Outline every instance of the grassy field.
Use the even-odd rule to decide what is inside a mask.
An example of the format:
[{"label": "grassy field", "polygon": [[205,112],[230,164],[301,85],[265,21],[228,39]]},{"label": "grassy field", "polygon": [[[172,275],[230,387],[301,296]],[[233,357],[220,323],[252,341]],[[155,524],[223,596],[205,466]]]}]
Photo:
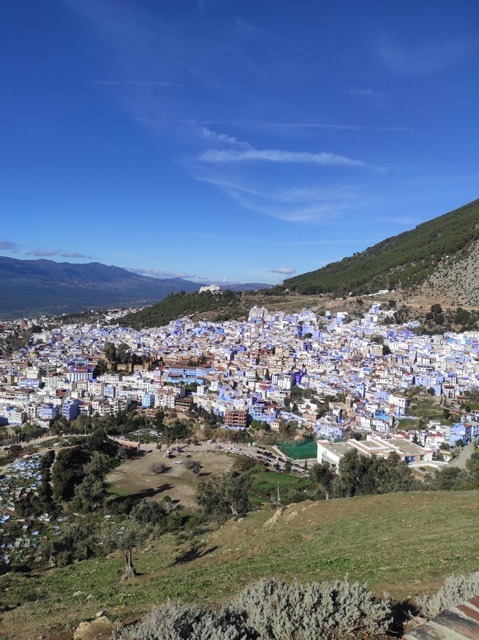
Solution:
[{"label": "grassy field", "polygon": [[287,457],[295,460],[302,459],[316,459],[317,455],[317,445],[315,439],[310,441],[306,441],[300,444],[281,444],[277,446]]},{"label": "grassy field", "polygon": [[252,489],[250,493],[250,499],[253,504],[259,505],[270,502],[271,498],[276,501],[279,490],[280,498],[285,502],[289,501],[289,496],[301,491],[311,486],[311,481],[307,478],[301,478],[290,475],[275,473],[265,470],[254,472]]},{"label": "grassy field", "polygon": [[53,569],[28,576],[13,574],[0,578],[3,602],[13,608],[5,613],[0,624],[0,638],[29,640],[43,635],[45,639],[71,638],[71,630],[82,620],[92,618],[101,609],[113,620],[121,622],[135,619],[156,603],[172,598],[213,606],[236,593],[245,585],[263,576],[272,576],[304,582],[345,577],[365,581],[378,593],[387,590],[393,597],[401,599],[437,588],[449,573],[479,570],[479,493],[470,491],[396,494],[293,504],[277,517],[269,510],[253,512],[240,522],[229,521],[218,531],[208,531],[202,535],[202,550],[196,559],[184,564],[175,564],[175,558],[192,543],[166,534],[135,554],[135,563],[142,575],[126,585],[118,582],[123,567],[121,557],[88,560],[63,569]]}]

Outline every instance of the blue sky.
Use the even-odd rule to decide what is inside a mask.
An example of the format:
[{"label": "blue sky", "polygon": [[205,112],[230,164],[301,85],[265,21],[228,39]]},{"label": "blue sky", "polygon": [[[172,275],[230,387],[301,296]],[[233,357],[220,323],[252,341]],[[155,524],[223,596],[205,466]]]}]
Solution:
[{"label": "blue sky", "polygon": [[479,197],[479,30],[478,0],[267,0],[4,0],[0,5],[1,80],[0,85],[0,255],[77,262],[98,261],[157,275],[245,282],[279,282],[286,277],[318,268]]}]

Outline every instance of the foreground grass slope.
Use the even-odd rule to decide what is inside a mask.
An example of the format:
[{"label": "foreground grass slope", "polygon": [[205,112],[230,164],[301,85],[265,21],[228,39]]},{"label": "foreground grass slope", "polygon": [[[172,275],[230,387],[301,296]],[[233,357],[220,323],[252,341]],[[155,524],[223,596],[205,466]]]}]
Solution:
[{"label": "foreground grass slope", "polygon": [[285,280],[283,285],[290,290],[301,293],[315,293],[332,292],[346,294],[350,292],[357,294],[372,292],[384,288],[394,288],[399,285],[405,288],[422,283],[444,260],[461,259],[479,238],[479,200],[475,200],[465,206],[421,224],[414,229],[386,239],[362,252],[327,265],[320,269]]},{"label": "foreground grass slope", "polygon": [[386,589],[394,598],[401,599],[436,589],[451,572],[466,573],[479,569],[479,504],[477,491],[396,494],[293,504],[277,518],[272,511],[256,511],[240,522],[229,521],[220,530],[208,532],[201,537],[201,547],[195,560],[174,565],[175,559],[192,544],[167,535],[136,552],[135,563],[142,575],[130,583],[118,584],[124,561],[119,557],[90,560],[61,569],[54,569],[30,576],[10,575],[0,578],[0,587],[4,603],[16,607],[4,613],[0,626],[0,637],[11,638],[66,638],[70,636],[53,635],[54,630],[72,629],[82,620],[93,618],[96,612],[103,609],[111,619],[123,622],[138,618],[156,604],[172,597],[199,604],[215,605],[237,593],[246,585],[261,577],[275,577],[289,581],[297,579],[303,582],[342,578],[347,573],[352,580],[366,581],[377,594]]}]

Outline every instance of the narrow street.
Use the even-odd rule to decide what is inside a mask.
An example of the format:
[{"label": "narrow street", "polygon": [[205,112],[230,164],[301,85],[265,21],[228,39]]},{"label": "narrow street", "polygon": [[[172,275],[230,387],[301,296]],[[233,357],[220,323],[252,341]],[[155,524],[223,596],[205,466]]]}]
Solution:
[{"label": "narrow street", "polygon": [[475,451],[475,446],[473,442],[468,443],[461,451],[458,457],[447,466],[456,467],[461,469],[465,469],[465,466],[467,461]]}]

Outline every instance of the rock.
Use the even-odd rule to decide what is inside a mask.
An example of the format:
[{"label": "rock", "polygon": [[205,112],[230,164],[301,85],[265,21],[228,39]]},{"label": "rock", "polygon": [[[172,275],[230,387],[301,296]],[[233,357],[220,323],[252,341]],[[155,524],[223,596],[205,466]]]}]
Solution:
[{"label": "rock", "polygon": [[289,512],[285,517],[286,522],[289,522],[298,515],[298,512],[296,511],[291,511],[293,512]]},{"label": "rock", "polygon": [[78,597],[84,594],[83,593],[82,591],[77,591],[73,593],[73,597]]},{"label": "rock", "polygon": [[276,511],[273,516],[269,519],[263,524],[263,528],[268,528],[274,525],[277,521],[282,515],[284,511],[284,507],[279,507]]},{"label": "rock", "polygon": [[90,600],[94,599],[94,596],[91,594],[89,594],[86,598],[87,601]]},{"label": "rock", "polygon": [[110,640],[114,625],[107,617],[103,616],[89,622],[82,622],[73,633],[73,640]]},{"label": "rock", "polygon": [[95,614],[95,618],[97,619],[105,615],[105,612],[104,611],[100,611]]}]

